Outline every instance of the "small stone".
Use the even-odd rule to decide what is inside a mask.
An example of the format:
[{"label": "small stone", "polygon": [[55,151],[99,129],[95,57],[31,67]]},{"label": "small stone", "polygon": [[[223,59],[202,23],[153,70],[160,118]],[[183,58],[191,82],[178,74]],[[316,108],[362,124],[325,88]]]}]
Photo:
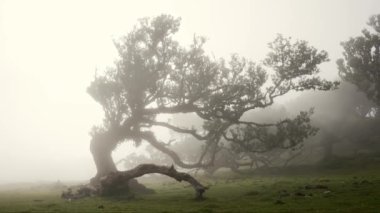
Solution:
[{"label": "small stone", "polygon": [[98,208],[100,209],[104,209],[104,206],[103,205],[99,205]]}]

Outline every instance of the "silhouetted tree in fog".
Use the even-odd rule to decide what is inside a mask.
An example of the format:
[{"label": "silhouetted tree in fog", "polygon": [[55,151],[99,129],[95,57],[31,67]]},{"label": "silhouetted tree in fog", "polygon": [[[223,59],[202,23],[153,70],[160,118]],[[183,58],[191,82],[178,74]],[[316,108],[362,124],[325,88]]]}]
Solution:
[{"label": "silhouetted tree in fog", "polygon": [[314,144],[323,147],[322,157],[326,160],[331,159],[335,155],[339,155],[353,153],[357,150],[364,149],[371,149],[371,138],[375,132],[373,128],[373,118],[367,116],[374,104],[370,101],[369,101],[364,93],[358,90],[356,86],[350,83],[343,81],[341,84],[339,89],[325,93],[321,93],[303,94],[294,101],[301,109],[306,107],[314,106],[316,112],[313,116],[312,124],[320,129],[316,137],[314,138],[315,142]]},{"label": "silhouetted tree in fog", "polygon": [[[294,118],[271,123],[262,123],[241,119],[246,112],[258,108],[264,108],[273,104],[276,98],[292,91],[314,90],[329,90],[335,87],[337,83],[320,79],[317,75],[319,72],[318,65],[328,60],[327,52],[310,47],[306,41],[293,41],[280,35],[269,45],[270,52],[262,65],[234,54],[230,59],[212,59],[203,50],[205,39],[201,37],[194,37],[192,44],[188,47],[181,46],[172,36],[179,30],[180,19],[167,15],[162,15],[151,19],[147,18],[141,19],[136,27],[126,36],[114,42],[119,54],[114,66],[106,70],[104,75],[96,76],[88,89],[88,93],[104,108],[104,121],[102,125],[94,127],[92,131],[91,150],[97,169],[97,175],[91,180],[94,184],[99,183],[101,177],[118,174],[111,154],[118,144],[129,141],[139,145],[143,140],[161,152],[169,156],[177,166],[188,169],[195,168],[206,168],[213,165],[216,153],[222,146],[237,152],[242,151],[255,153],[266,152],[274,148],[292,148],[317,131],[310,124],[310,112],[302,112]],[[180,134],[186,134],[204,143],[204,147],[198,160],[194,162],[186,162],[164,142],[157,140],[152,130],[154,126],[164,127]],[[194,113],[204,121],[201,129],[186,128],[157,120],[159,114],[175,114],[177,113]],[[131,171],[140,175],[157,172],[157,165],[150,164],[137,167]],[[112,185],[112,181],[120,182],[121,178],[127,180],[137,176],[119,172],[124,175],[107,179],[106,186]],[[171,173],[175,168],[167,168],[163,174],[182,179]]]},{"label": "silhouetted tree in fog", "polygon": [[344,49],[344,59],[339,59],[337,62],[340,75],[343,79],[354,84],[367,95],[369,99],[375,102],[379,107],[380,103],[380,14],[370,17],[368,24],[372,29],[365,29],[362,31],[363,35],[353,38],[341,43]]}]

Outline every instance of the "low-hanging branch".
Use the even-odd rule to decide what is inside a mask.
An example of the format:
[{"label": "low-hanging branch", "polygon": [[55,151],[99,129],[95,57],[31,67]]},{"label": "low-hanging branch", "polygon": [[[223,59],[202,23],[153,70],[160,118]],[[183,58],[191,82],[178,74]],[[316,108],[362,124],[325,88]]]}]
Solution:
[{"label": "low-hanging branch", "polygon": [[123,185],[131,180],[142,176],[148,174],[160,174],[165,175],[174,179],[180,182],[185,181],[191,185],[195,191],[195,199],[199,200],[203,200],[203,195],[208,188],[203,185],[189,174],[183,172],[179,172],[175,169],[173,165],[169,167],[167,166],[161,166],[153,164],[142,164],[130,170],[113,172],[101,178],[99,185],[92,185],[90,184],[79,187],[76,192],[72,192],[71,188],[70,188],[62,193],[61,198],[68,200],[78,199],[91,196],[98,195],[102,196],[106,195],[115,190],[121,185]]},{"label": "low-hanging branch", "polygon": [[131,170],[111,173],[105,177],[101,181],[101,191],[104,189],[108,190],[118,186],[134,178],[140,177],[147,174],[151,174],[156,173],[164,175],[171,177],[180,182],[184,181],[188,182],[192,186],[196,193],[195,199],[203,199],[203,194],[209,187],[204,186],[189,174],[182,172],[178,172],[172,165],[171,167],[165,166],[161,166],[153,164],[141,164]]}]

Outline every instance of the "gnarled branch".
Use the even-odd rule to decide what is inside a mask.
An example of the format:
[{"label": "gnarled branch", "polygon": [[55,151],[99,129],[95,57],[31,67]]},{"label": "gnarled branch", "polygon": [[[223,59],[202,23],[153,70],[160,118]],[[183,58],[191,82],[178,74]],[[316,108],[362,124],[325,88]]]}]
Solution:
[{"label": "gnarled branch", "polygon": [[165,166],[161,166],[153,164],[142,164],[132,169],[125,171],[120,171],[112,172],[107,175],[102,177],[99,184],[89,184],[81,186],[73,193],[72,189],[70,188],[62,193],[61,198],[68,200],[77,199],[97,195],[107,195],[108,192],[113,191],[133,179],[148,174],[156,173],[164,175],[171,177],[180,182],[184,181],[188,182],[192,186],[196,193],[195,199],[199,200],[203,199],[203,194],[209,187],[204,186],[198,181],[190,175],[186,173],[178,172],[172,165],[171,167]]},{"label": "gnarled branch", "polygon": [[200,162],[195,163],[191,164],[183,162],[176,152],[170,149],[162,143],[158,141],[157,140],[151,132],[141,132],[139,136],[150,144],[158,150],[166,154],[172,159],[175,164],[183,168],[188,169],[199,168],[203,168],[208,166],[207,164],[203,164]]},{"label": "gnarled branch", "polygon": [[165,166],[161,166],[153,164],[142,164],[130,170],[121,172],[115,172],[111,173],[103,178],[102,177],[101,184],[101,192],[104,189],[108,189],[119,186],[119,185],[124,183],[132,179],[148,174],[156,173],[165,175],[171,177],[180,182],[184,181],[188,182],[192,186],[196,193],[196,199],[203,199],[203,194],[208,188],[204,186],[189,174],[177,171],[173,166],[169,167]]}]

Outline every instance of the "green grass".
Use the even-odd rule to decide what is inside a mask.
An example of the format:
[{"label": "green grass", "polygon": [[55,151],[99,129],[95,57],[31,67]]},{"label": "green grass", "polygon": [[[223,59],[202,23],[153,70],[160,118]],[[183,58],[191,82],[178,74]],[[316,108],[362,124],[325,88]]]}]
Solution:
[{"label": "green grass", "polygon": [[[156,194],[146,195],[136,195],[132,197],[123,197],[103,198],[97,197],[75,200],[70,202],[60,199],[60,191],[33,191],[29,190],[0,192],[0,212],[117,212],[251,212],[351,212],[355,213],[364,212],[380,212],[380,171],[378,167],[359,170],[335,170],[305,174],[293,174],[261,175],[246,176],[224,175],[216,179],[202,179],[203,183],[210,185],[210,189],[205,193],[206,199],[202,201],[194,201],[194,191],[184,183],[168,182],[151,184],[147,186],[156,190]],[[305,189],[306,185],[322,185],[328,189]]]}]

